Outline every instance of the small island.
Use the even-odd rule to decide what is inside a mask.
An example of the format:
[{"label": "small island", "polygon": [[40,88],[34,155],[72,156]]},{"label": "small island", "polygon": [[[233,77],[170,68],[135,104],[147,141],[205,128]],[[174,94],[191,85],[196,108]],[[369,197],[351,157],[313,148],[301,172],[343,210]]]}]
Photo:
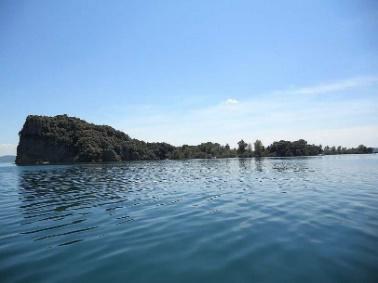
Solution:
[{"label": "small island", "polygon": [[260,140],[256,140],[253,145],[242,140],[238,141],[238,148],[232,148],[227,144],[222,146],[218,143],[208,142],[195,146],[191,145],[175,146],[163,142],[159,143],[151,143],[132,138],[126,134],[109,126],[92,124],[81,119],[64,115],[59,115],[52,117],[46,116],[28,115],[22,129],[19,133],[20,140],[17,149],[16,165],[46,164],[85,163],[108,162],[116,162],[134,160],[152,160],[175,159],[206,158],[258,157],[314,156],[324,154],[359,154],[372,153],[374,149],[361,145],[356,148],[333,147],[309,144],[302,139],[293,142],[282,140],[273,143],[265,148]]}]

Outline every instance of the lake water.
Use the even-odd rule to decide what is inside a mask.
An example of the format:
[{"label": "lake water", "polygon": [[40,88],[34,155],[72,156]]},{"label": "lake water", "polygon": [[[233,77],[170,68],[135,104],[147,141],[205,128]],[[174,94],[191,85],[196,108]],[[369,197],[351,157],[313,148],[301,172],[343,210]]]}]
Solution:
[{"label": "lake water", "polygon": [[378,282],[378,155],[346,155],[302,158],[272,159],[241,159],[131,162],[123,164],[19,167],[9,164],[0,166],[0,282],[219,282]]}]

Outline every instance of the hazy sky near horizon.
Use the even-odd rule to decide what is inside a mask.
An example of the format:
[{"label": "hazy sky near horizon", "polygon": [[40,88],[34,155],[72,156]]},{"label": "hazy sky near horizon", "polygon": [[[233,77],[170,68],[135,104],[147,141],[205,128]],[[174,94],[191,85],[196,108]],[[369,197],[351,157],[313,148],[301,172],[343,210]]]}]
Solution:
[{"label": "hazy sky near horizon", "polygon": [[0,154],[15,154],[19,131],[28,114],[50,115],[67,114],[100,124],[107,124],[124,131],[133,137],[150,141],[164,141],[174,144],[196,144],[207,141],[235,144],[242,138],[250,143],[259,137],[266,144],[276,140],[306,138],[310,143],[349,146],[355,146],[361,143],[378,147],[378,0],[266,1],[76,1],[12,1],[2,0],[0,6]]}]

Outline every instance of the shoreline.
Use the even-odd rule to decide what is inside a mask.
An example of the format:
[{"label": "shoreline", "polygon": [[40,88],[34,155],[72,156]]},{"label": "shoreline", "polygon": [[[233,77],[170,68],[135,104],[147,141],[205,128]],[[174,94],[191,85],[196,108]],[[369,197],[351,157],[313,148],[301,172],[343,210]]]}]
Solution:
[{"label": "shoreline", "polygon": [[346,153],[344,154],[334,154],[312,155],[290,156],[264,156],[258,157],[254,156],[250,157],[227,157],[205,158],[194,158],[172,159],[151,159],[129,160],[120,161],[98,162],[78,162],[56,163],[38,163],[18,164],[15,162],[11,163],[7,162],[1,164],[10,164],[22,167],[41,166],[61,166],[84,165],[111,165],[109,164],[119,165],[132,162],[132,163],[139,162],[151,162],[174,161],[179,161],[202,160],[209,160],[242,159],[293,159],[314,158],[318,158],[330,156],[345,156],[364,155],[362,156],[369,155],[374,155],[378,153]]}]

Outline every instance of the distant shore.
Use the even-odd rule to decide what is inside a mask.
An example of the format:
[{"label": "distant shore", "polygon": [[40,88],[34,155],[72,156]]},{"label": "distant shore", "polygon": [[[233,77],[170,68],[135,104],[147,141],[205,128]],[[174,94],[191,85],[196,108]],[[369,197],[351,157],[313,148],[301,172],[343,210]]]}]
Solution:
[{"label": "distant shore", "polygon": [[126,134],[109,126],[98,125],[92,124],[78,118],[60,115],[54,117],[30,115],[26,119],[25,123],[20,133],[20,141],[17,149],[16,164],[20,165],[49,164],[98,163],[117,162],[135,160],[194,159],[229,158],[268,157],[289,157],[343,154],[364,154],[373,153],[373,149],[362,145],[355,148],[333,147],[309,144],[303,139],[295,141],[289,141],[281,140],[265,147],[258,138],[253,144],[240,140],[237,148],[232,148],[227,144],[222,146],[218,143],[208,142],[195,146],[191,145],[174,146],[167,143],[151,143],[132,138]]}]

